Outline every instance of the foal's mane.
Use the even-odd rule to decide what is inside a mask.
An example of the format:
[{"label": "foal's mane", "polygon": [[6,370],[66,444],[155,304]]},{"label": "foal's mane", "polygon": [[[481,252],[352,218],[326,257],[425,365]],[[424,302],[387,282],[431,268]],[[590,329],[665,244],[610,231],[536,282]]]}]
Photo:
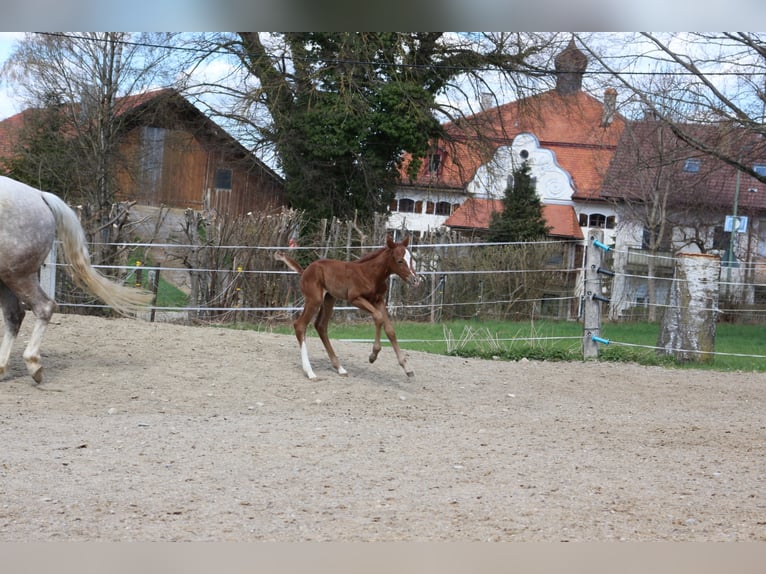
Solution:
[{"label": "foal's mane", "polygon": [[385,251],[389,249],[388,245],[380,248],[373,252],[369,253],[354,261],[354,263],[362,263],[375,258]]}]

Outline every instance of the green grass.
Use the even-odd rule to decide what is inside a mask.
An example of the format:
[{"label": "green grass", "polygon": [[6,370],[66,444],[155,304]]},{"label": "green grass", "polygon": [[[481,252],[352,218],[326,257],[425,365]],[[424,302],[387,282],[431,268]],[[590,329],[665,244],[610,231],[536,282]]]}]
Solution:
[{"label": "green grass", "polygon": [[[529,322],[469,321],[454,321],[441,324],[406,322],[395,322],[396,332],[402,348],[433,353],[490,359],[515,360],[523,358],[553,361],[582,360],[582,327],[579,323],[545,321]],[[740,370],[766,372],[766,325],[740,325],[721,323],[717,325],[715,356],[711,363],[680,363],[666,356],[659,356],[654,348],[657,343],[659,325],[650,323],[603,323],[600,336],[611,341],[609,345],[599,345],[599,359],[604,361],[625,362],[686,368],[690,367],[724,371]],[[330,337],[337,340],[371,341],[374,335],[372,322],[337,322],[330,325]],[[287,324],[268,327],[273,332],[292,334],[292,326]],[[754,358],[728,355],[761,355]],[[249,326],[256,329],[264,330],[264,326]],[[310,336],[316,335],[312,328],[308,331]],[[388,345],[387,339],[382,335],[383,344]]]},{"label": "green grass", "polygon": [[[169,307],[182,308],[188,306],[188,295],[171,283],[165,280],[160,272],[160,278],[157,293],[156,307]],[[155,264],[148,258],[144,258],[142,254],[137,253],[129,259],[129,265],[136,265],[136,261],[140,260],[144,266],[150,267]],[[142,274],[144,288],[151,289],[151,285],[149,284],[148,271],[144,270]],[[131,276],[130,279],[135,282],[135,276]]]}]

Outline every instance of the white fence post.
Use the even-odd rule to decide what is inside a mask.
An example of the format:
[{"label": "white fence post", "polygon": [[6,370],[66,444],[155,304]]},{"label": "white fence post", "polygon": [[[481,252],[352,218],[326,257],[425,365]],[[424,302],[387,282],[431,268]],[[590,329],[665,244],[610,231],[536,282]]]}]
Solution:
[{"label": "white fence post", "polygon": [[56,294],[56,273],[57,251],[57,242],[54,241],[51,249],[47,256],[45,261],[41,267],[40,272],[40,283],[43,290],[51,299],[55,300]]}]

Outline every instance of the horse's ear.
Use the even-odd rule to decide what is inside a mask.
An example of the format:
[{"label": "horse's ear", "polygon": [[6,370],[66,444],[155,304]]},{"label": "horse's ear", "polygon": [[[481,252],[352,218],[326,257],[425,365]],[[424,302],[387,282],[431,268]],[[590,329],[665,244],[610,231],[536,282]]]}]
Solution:
[{"label": "horse's ear", "polygon": [[409,243],[410,236],[408,235],[407,235],[402,242],[402,245],[405,247],[407,247]]},{"label": "horse's ear", "polygon": [[386,243],[388,247],[392,249],[395,247],[395,243],[393,239],[391,234],[387,234],[386,239]]}]

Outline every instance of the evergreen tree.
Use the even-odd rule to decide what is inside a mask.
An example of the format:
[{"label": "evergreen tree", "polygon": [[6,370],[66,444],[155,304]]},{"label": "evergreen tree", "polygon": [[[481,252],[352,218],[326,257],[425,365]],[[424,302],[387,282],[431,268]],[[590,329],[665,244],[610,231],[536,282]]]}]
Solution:
[{"label": "evergreen tree", "polygon": [[503,211],[493,213],[489,227],[488,240],[492,242],[502,242],[535,241],[544,238],[550,228],[545,222],[542,212],[542,205],[537,194],[535,182],[531,175],[531,168],[526,160],[521,166],[513,171],[513,184],[506,189],[503,201]]}]

